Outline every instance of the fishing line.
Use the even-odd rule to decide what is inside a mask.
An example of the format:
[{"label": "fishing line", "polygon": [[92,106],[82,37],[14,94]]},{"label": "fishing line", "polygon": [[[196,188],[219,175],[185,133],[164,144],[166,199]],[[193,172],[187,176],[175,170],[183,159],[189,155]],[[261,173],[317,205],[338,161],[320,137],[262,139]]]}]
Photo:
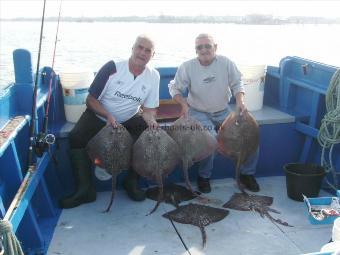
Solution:
[{"label": "fishing line", "polygon": [[[51,65],[52,70],[50,79],[49,84],[48,96],[47,101],[46,111],[43,128],[43,132],[45,132],[47,131],[48,121],[49,110],[51,94],[52,90],[52,86],[53,78],[55,75],[54,68],[56,52],[58,37],[59,28],[61,13],[62,0],[60,2],[58,18],[57,22],[57,26],[54,44],[53,56],[52,61],[52,67]],[[55,82],[54,83],[55,85]]]},{"label": "fishing line", "polygon": [[186,245],[184,241],[177,228],[171,219],[168,220],[171,222],[171,223],[176,232],[182,243],[184,247],[189,254],[190,255],[191,255],[190,251]]},{"label": "fishing line", "polygon": [[[54,87],[54,91],[56,91],[56,87],[57,81],[55,78],[54,66],[55,62],[56,51],[58,39],[59,26],[60,22],[61,12],[62,0],[60,2],[58,18],[57,22],[57,26],[55,38],[54,45],[52,60],[51,72],[49,82],[49,87],[48,92],[47,101],[43,123],[42,131],[38,134],[35,140],[35,152],[38,157],[41,157],[45,151],[50,147],[48,146],[54,144],[55,140],[55,136],[52,134],[48,134],[47,131],[48,131],[49,113],[51,99],[52,89],[52,84],[54,84],[53,89]],[[56,163],[55,159],[54,160]]]}]

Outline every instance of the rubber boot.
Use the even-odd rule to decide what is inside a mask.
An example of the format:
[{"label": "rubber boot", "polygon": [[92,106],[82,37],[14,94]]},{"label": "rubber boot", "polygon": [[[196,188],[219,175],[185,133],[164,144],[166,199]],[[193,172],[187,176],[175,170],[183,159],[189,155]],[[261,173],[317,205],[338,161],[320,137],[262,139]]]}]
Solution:
[{"label": "rubber boot", "polygon": [[96,193],[95,188],[92,181],[92,177],[91,170],[92,164],[89,158],[85,149],[72,149],[71,152],[71,163],[73,170],[74,176],[76,183],[76,191],[70,196],[60,200],[60,208],[73,208],[78,206],[84,203],[92,202],[96,200]]},{"label": "rubber boot", "polygon": [[124,188],[130,198],[131,199],[135,201],[141,201],[145,200],[146,196],[144,191],[138,187],[138,182],[139,176],[134,170],[130,169],[123,183]]}]

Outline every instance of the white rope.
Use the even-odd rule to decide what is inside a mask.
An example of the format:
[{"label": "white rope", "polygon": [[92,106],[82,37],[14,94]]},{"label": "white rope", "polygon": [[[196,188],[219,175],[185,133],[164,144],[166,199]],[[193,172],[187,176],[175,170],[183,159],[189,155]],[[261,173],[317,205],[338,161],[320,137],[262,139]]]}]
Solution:
[{"label": "white rope", "polygon": [[4,255],[24,255],[23,251],[22,250],[20,242],[17,239],[14,233],[13,232],[12,226],[10,222],[6,220],[0,220],[0,234],[2,238],[4,253]]},{"label": "white rope", "polygon": [[[328,88],[326,96],[326,106],[327,112],[321,122],[320,129],[318,135],[318,141],[322,148],[321,159],[321,164],[325,169],[326,173],[332,173],[334,185],[333,185],[326,179],[326,180],[331,187],[336,190],[338,187],[338,181],[337,176],[338,174],[333,164],[333,150],[335,145],[340,143],[340,68],[333,75]],[[326,148],[328,151],[328,160],[326,157]]]}]

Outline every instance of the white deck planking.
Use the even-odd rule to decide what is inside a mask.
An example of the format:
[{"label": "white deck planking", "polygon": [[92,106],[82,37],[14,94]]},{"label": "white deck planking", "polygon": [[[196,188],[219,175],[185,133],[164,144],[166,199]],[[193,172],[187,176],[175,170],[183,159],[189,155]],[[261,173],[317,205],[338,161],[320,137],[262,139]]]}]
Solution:
[{"label": "white deck planking", "polygon": [[[205,228],[207,233],[207,246],[202,250],[202,241],[200,229],[191,225],[175,224],[190,252],[185,249],[169,220],[165,219],[160,215],[175,208],[170,205],[162,203],[156,212],[149,216],[145,215],[153,208],[155,201],[147,200],[143,202],[134,202],[128,199],[123,191],[118,191],[112,208],[109,213],[100,213],[106,207],[110,198],[110,192],[100,192],[95,202],[72,209],[63,210],[48,251],[49,255],[63,254],[70,255],[96,254],[101,255],[115,254],[124,255],[153,255],[157,254],[196,255],[234,254],[293,255],[319,251],[321,247],[329,241],[331,237],[332,225],[313,225],[308,222],[306,204],[289,199],[286,194],[285,177],[265,177],[257,179],[262,189],[259,194],[273,196],[274,200],[272,208],[279,210],[281,214],[271,214],[295,227],[287,227],[275,224],[266,218],[261,218],[259,214],[252,212],[243,212],[232,210],[224,220],[210,225]],[[225,203],[237,189],[232,178],[220,180],[212,180],[213,190],[208,196],[213,199],[211,206],[219,207]],[[330,196],[322,191],[320,195]]]}]

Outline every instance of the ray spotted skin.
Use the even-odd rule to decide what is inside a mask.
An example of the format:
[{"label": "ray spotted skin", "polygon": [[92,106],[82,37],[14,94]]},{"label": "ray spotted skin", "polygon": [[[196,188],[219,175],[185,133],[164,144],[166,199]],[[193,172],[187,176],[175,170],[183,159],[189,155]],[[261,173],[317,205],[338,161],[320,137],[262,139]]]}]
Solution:
[{"label": "ray spotted skin", "polygon": [[87,150],[90,158],[95,164],[105,169],[108,173],[112,175],[112,190],[110,202],[105,212],[109,211],[112,205],[115,193],[116,185],[116,178],[119,173],[123,170],[127,170],[130,166],[133,140],[131,136],[124,126],[118,124],[118,128],[114,128],[110,125],[105,126],[101,131],[90,140],[87,146]]},{"label": "ray spotted skin", "polygon": [[[184,201],[187,201],[195,198],[195,197],[191,191],[184,187],[183,186],[171,183],[172,184],[165,185],[164,188],[163,192],[164,196],[162,200],[163,201],[167,203],[171,204],[177,208],[178,208],[180,203]],[[146,196],[150,199],[157,201],[158,199],[159,194],[160,190],[158,187],[152,187],[154,188],[149,188],[146,192]]]},{"label": "ray spotted skin", "polygon": [[157,129],[152,129],[148,128],[143,132],[135,143],[133,147],[133,159],[132,163],[135,170],[140,175],[156,182],[159,188],[160,192],[159,191],[157,202],[155,206],[149,214],[153,213],[156,210],[163,199],[163,179],[167,177],[174,169],[177,164],[179,163],[180,159],[179,149],[177,143],[163,130],[159,128]]},{"label": "ray spotted skin", "polygon": [[270,206],[271,206],[273,202],[273,198],[268,196],[263,196],[245,193],[235,193],[228,202],[223,205],[224,208],[226,208],[243,211],[254,211],[259,213],[262,218],[266,217],[268,218],[273,222],[277,223],[281,225],[288,226],[292,227],[292,226],[282,220],[273,218],[269,213],[270,212],[276,213],[280,214],[280,212],[276,210],[269,207]]},{"label": "ray spotted skin", "polygon": [[249,112],[245,111],[242,116],[235,112],[233,112],[225,119],[220,128],[218,132],[217,138],[218,144],[218,150],[225,156],[230,158],[236,162],[236,166],[235,177],[237,184],[239,188],[242,193],[246,193],[240,181],[240,169],[241,165],[245,163],[252,154],[257,150],[259,142],[259,128],[257,123],[253,116]]},{"label": "ray spotted skin", "polygon": [[229,211],[224,209],[216,208],[204,205],[190,203],[186,205],[180,206],[176,209],[172,211],[166,213],[162,216],[179,223],[193,225],[199,227],[202,237],[202,246],[204,247],[206,246],[207,236],[205,229],[205,227],[211,224],[219,221],[225,218],[229,213]]},{"label": "ray spotted skin", "polygon": [[194,162],[197,162],[213,154],[217,147],[217,142],[214,136],[211,135],[208,131],[204,129],[200,122],[192,118],[181,117],[172,124],[167,130],[168,134],[177,142],[181,151],[182,159],[182,167],[186,183],[189,189],[193,192],[193,189],[190,183],[188,173],[188,169],[192,166]]}]

